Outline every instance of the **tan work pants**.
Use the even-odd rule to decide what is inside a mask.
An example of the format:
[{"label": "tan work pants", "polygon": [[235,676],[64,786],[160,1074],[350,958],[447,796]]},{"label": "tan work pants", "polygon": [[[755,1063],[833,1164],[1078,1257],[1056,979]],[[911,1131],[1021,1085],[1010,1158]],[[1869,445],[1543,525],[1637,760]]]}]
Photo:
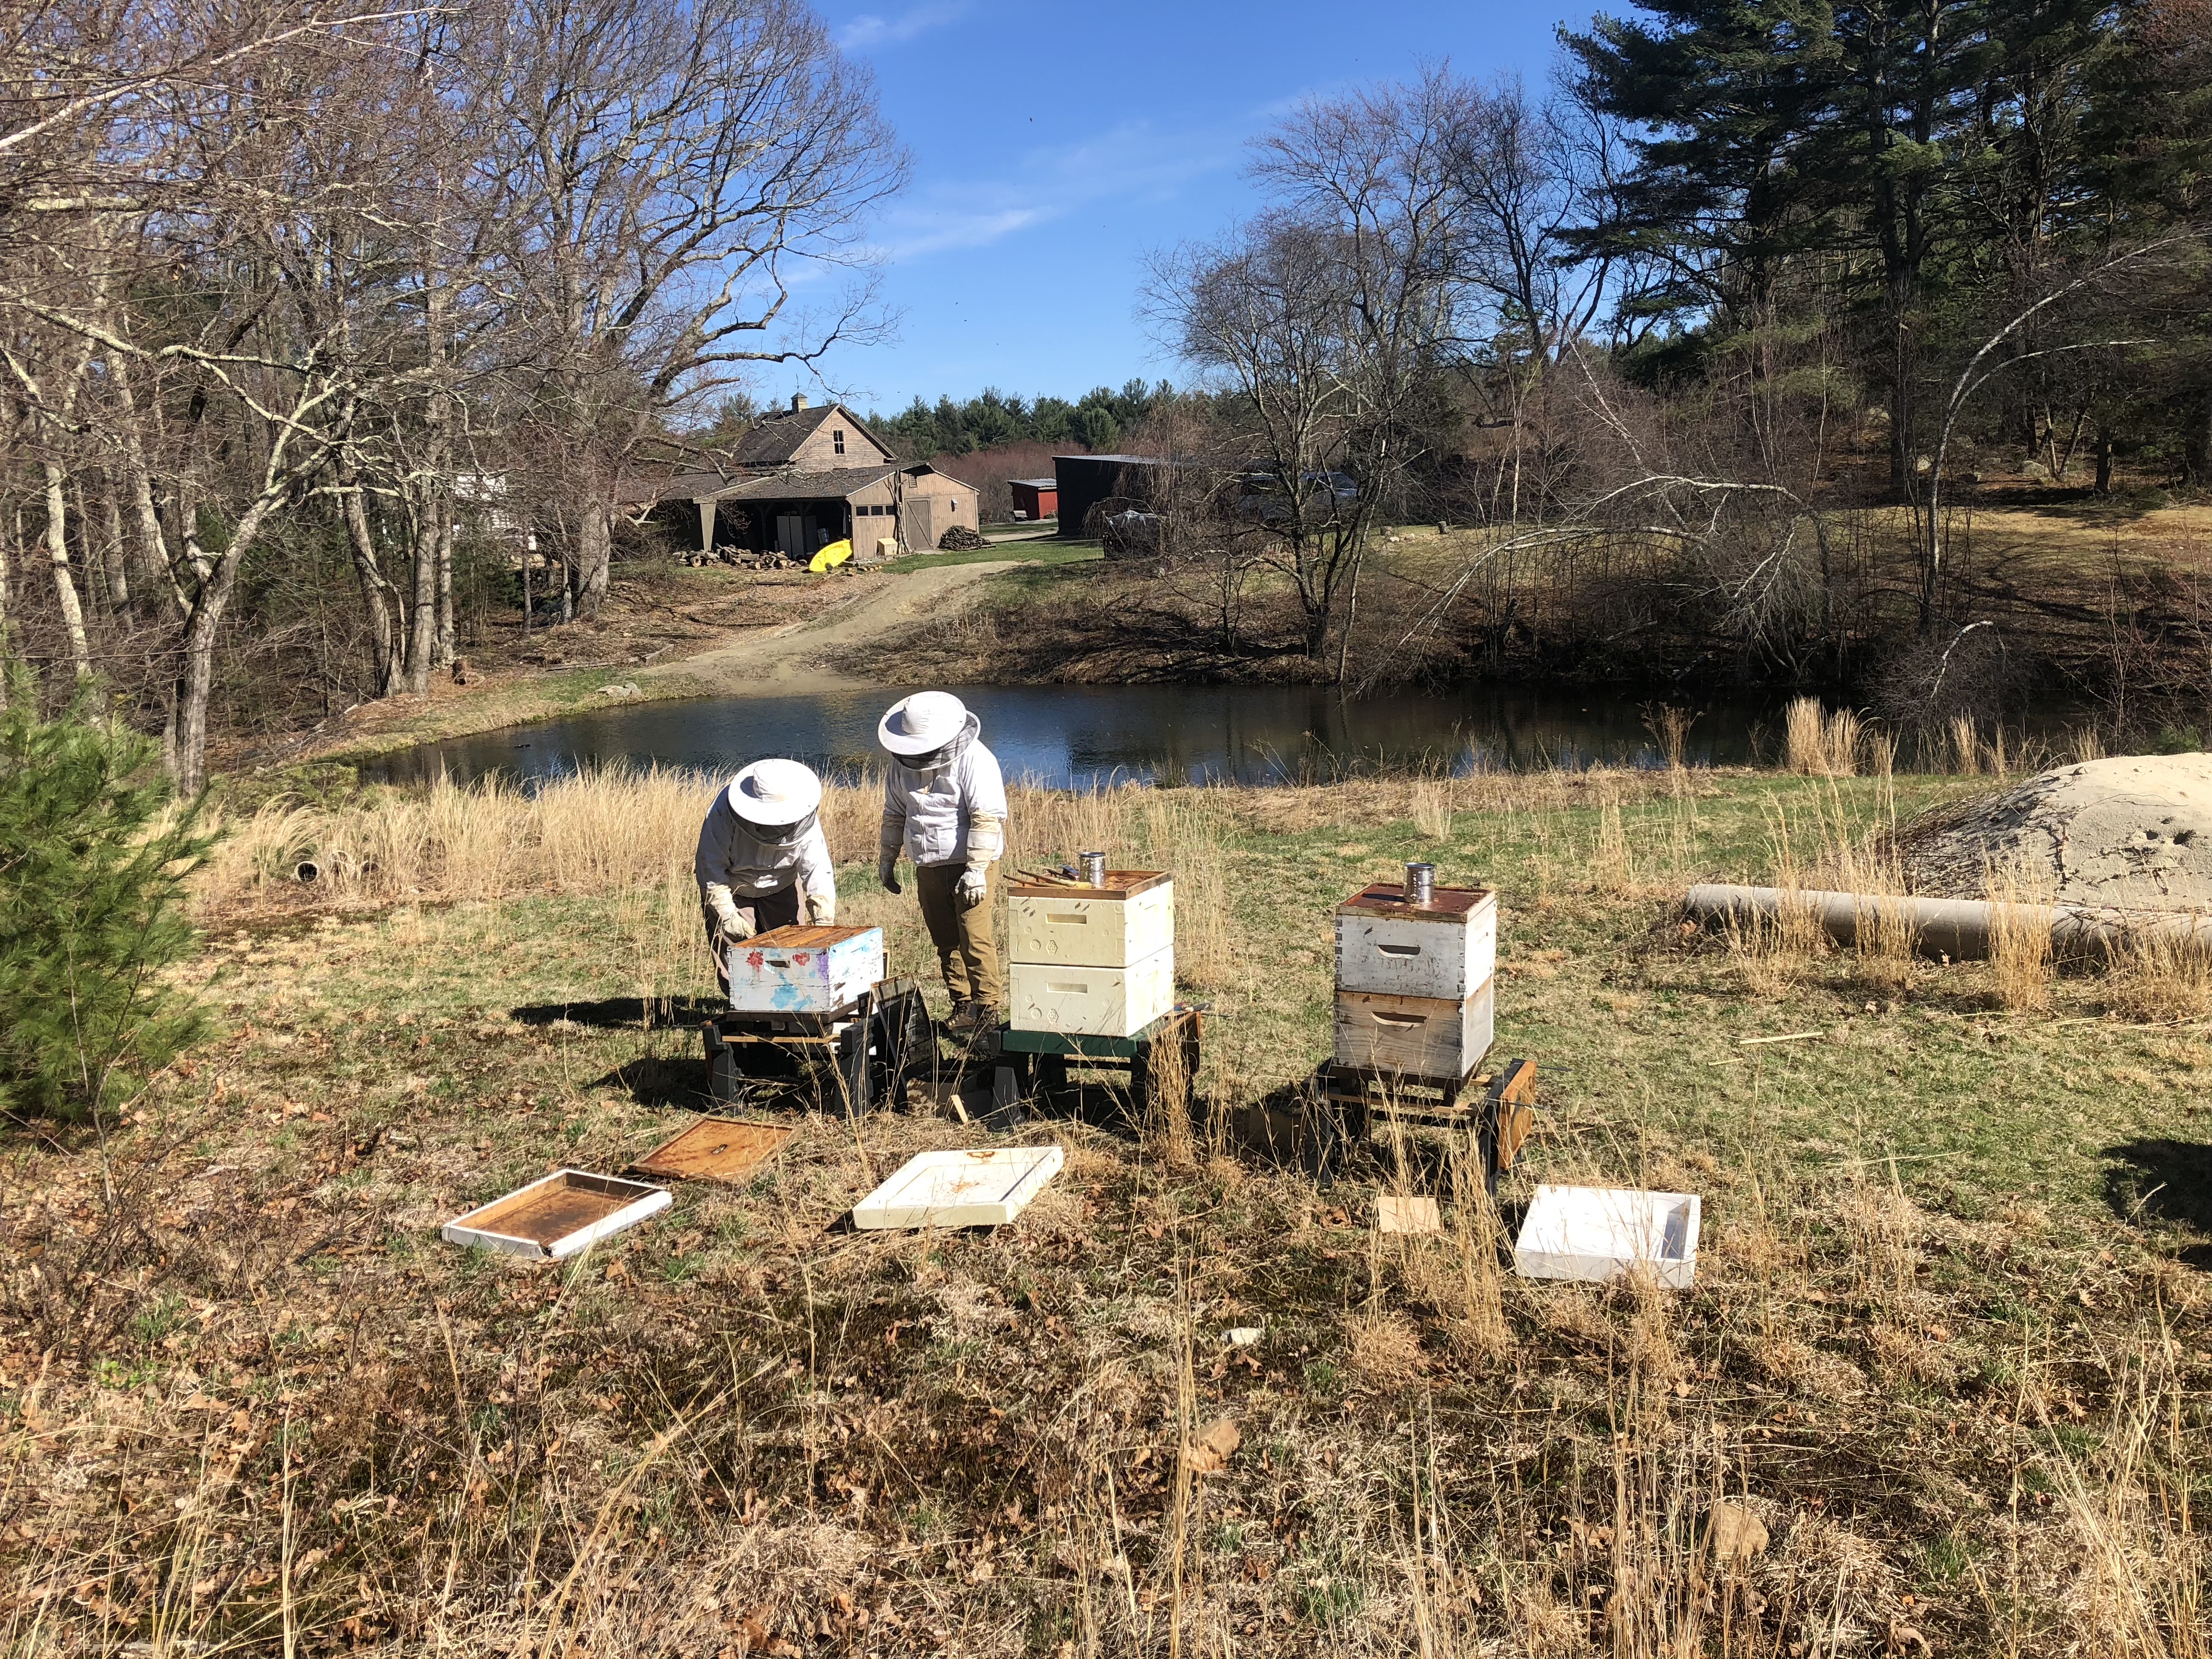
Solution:
[{"label": "tan work pants", "polygon": [[924,921],[939,956],[944,981],[955,1001],[973,1000],[997,1009],[1003,1006],[1004,991],[994,933],[995,904],[999,886],[995,864],[986,866],[988,887],[983,901],[969,908],[961,907],[954,890],[967,866],[957,863],[917,867],[916,889]]},{"label": "tan work pants", "polygon": [[[756,934],[798,923],[800,919],[800,896],[796,882],[791,886],[748,899],[740,896],[736,906],[739,915],[750,921]],[[708,946],[723,1000],[726,1002],[730,991],[729,969],[723,951],[719,947],[720,921],[714,909],[702,899],[702,915]]]}]

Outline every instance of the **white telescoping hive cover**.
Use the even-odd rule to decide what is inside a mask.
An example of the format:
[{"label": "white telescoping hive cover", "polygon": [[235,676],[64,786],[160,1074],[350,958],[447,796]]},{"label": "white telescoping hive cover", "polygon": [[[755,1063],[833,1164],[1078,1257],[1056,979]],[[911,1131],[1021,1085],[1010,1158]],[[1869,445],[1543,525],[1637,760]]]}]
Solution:
[{"label": "white telescoping hive cover", "polygon": [[1649,1269],[1661,1286],[1684,1290],[1692,1284],[1700,1219],[1700,1200],[1694,1194],[1540,1184],[1530,1204],[1515,1247],[1515,1269],[1523,1277],[1604,1282],[1640,1266]]},{"label": "white telescoping hive cover", "polygon": [[854,1225],[861,1229],[946,1227],[1001,1224],[1013,1220],[1062,1167],[1065,1152],[1057,1146],[927,1152],[918,1154],[853,1209]]}]

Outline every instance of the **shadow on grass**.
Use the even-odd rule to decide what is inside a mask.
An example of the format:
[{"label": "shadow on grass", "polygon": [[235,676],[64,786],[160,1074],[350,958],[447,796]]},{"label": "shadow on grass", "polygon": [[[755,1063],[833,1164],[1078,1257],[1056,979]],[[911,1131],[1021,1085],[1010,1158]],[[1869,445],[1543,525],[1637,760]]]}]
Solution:
[{"label": "shadow on grass", "polygon": [[2112,1161],[2106,1180],[2107,1200],[2118,1217],[2132,1224],[2174,1227],[2196,1236],[2179,1253],[2181,1259],[2199,1267],[2212,1268],[2212,1145],[2163,1139],[2142,1139],[2109,1147],[2106,1155]]},{"label": "shadow on grass", "polygon": [[720,1007],[707,999],[654,1000],[650,1005],[637,997],[524,1006],[510,1010],[510,1017],[521,1024],[541,1027],[554,1025],[564,1020],[595,1029],[641,1030],[646,1029],[695,1028]]},{"label": "shadow on grass", "polygon": [[647,1056],[629,1061],[592,1081],[589,1086],[623,1091],[639,1104],[650,1107],[675,1108],[706,1112],[714,1109],[708,1065],[703,1058],[667,1058]]}]

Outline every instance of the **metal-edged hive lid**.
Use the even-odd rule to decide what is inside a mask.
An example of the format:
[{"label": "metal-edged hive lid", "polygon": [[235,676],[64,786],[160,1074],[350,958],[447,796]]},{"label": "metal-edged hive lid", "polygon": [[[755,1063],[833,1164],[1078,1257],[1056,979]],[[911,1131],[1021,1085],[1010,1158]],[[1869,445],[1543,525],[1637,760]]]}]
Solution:
[{"label": "metal-edged hive lid", "polygon": [[673,1196],[665,1188],[575,1169],[562,1169],[446,1223],[441,1235],[447,1242],[539,1260],[560,1260],[643,1220],[671,1205]]},{"label": "metal-edged hive lid", "polygon": [[1103,886],[1092,886],[1078,879],[1066,882],[1009,881],[1005,887],[1010,896],[1025,897],[1073,897],[1098,900],[1126,900],[1167,884],[1172,879],[1172,872],[1139,870],[1106,871]]},{"label": "metal-edged hive lid", "polygon": [[1430,903],[1423,907],[1407,903],[1401,883],[1372,883],[1338,906],[1338,915],[1370,915],[1399,920],[1462,922],[1487,904],[1494,903],[1498,891],[1493,888],[1435,886]]}]

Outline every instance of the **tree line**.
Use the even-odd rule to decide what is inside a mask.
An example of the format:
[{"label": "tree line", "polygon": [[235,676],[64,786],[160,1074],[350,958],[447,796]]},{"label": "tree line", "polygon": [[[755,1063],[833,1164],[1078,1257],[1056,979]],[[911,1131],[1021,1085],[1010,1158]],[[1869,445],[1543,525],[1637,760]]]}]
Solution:
[{"label": "tree line", "polygon": [[[666,463],[687,412],[761,362],[810,363],[877,329],[861,258],[864,215],[901,177],[904,159],[873,111],[873,89],[798,0],[522,0],[503,6],[337,8],[302,0],[46,0],[12,10],[0,55],[0,360],[8,458],[0,477],[0,642],[52,680],[101,683],[119,708],[160,733],[170,770],[187,791],[203,783],[218,679],[253,659],[256,633],[301,622],[280,600],[301,579],[343,575],[354,598],[337,615],[319,592],[315,621],[343,630],[347,684],[367,697],[422,688],[455,654],[457,562],[471,528],[541,533],[554,557],[561,615],[591,611],[605,595],[625,479]],[[310,648],[296,636],[264,672],[282,678]],[[517,562],[505,544],[491,562],[502,580]]]},{"label": "tree line", "polygon": [[1583,596],[1583,643],[1595,656],[1662,628],[1705,672],[1811,682],[1861,672],[1870,650],[1933,665],[1985,597],[1958,561],[1960,493],[1984,453],[2031,477],[2116,489],[2120,470],[2173,487],[2212,483],[2212,7],[2203,0],[1930,0],[1808,8],[1790,0],[1666,0],[1561,35],[1559,69],[1547,88],[1447,73],[1308,101],[1255,145],[1249,171],[1261,206],[1218,239],[1158,255],[1144,300],[1162,343],[1196,368],[1204,398],[1177,410],[1182,469],[1154,473],[1150,489],[1181,504],[1170,537],[1204,552],[1224,646],[1236,640],[1246,572],[1271,571],[1296,595],[1296,628],[1247,634],[1246,648],[1288,648],[1342,672],[1376,526],[1424,517],[1490,526],[1421,611],[1503,636],[1524,623],[1536,575]]},{"label": "tree line", "polygon": [[[2212,479],[2212,0],[1665,1],[1562,36],[1558,71],[1544,87],[1433,73],[1304,103],[1252,147],[1253,214],[1212,240],[1157,254],[1139,303],[1186,375],[1063,399],[984,393],[874,417],[894,447],[927,459],[1024,443],[1160,454],[1166,562],[1198,570],[1224,647],[1346,678],[1377,530],[1413,518],[1485,527],[1425,589],[1417,623],[1468,637],[1496,667],[1565,590],[1586,658],[1664,635],[1680,672],[1808,682],[1850,677],[1879,648],[1954,686],[1993,586],[1961,528],[1986,457],[2095,489]],[[799,0],[566,0],[391,8],[297,0],[46,0],[9,12],[0,65],[0,640],[49,708],[88,685],[197,788],[213,732],[287,726],[429,682],[475,615],[587,617],[604,599],[636,479],[710,456],[744,425],[763,364],[826,374],[884,335],[869,281],[867,221],[906,166],[867,82]],[[2179,638],[2172,596],[2143,628]]]},{"label": "tree line", "polygon": [[933,406],[919,395],[896,415],[870,414],[869,423],[900,453],[921,461],[964,455],[1017,443],[1064,445],[1087,453],[1113,453],[1143,428],[1154,414],[1172,404],[1176,395],[1170,383],[1132,378],[1118,390],[1101,385],[1073,403],[1048,394],[1028,400],[990,387],[961,403],[942,395]]}]

